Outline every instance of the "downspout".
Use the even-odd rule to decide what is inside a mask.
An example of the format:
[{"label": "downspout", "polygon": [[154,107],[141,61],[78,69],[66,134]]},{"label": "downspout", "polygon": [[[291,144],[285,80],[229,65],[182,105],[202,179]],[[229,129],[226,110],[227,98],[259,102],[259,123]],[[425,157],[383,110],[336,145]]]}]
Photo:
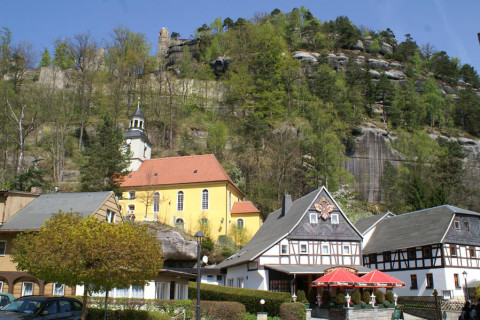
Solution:
[{"label": "downspout", "polygon": [[226,191],[225,196],[226,194],[225,200],[226,198],[225,217],[225,235],[227,235],[228,223],[228,187],[229,183],[227,180],[226,185]]}]

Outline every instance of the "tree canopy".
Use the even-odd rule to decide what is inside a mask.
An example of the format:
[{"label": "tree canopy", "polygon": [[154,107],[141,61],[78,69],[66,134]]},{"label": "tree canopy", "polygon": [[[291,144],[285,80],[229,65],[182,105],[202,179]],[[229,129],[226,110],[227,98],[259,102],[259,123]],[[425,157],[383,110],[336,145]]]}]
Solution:
[{"label": "tree canopy", "polygon": [[116,287],[121,288],[134,284],[140,284],[155,278],[163,264],[161,243],[147,232],[146,227],[134,225],[130,223],[113,224],[102,221],[93,216],[84,219],[79,213],[66,213],[60,212],[45,222],[39,231],[30,231],[19,234],[14,241],[12,258],[17,265],[17,269],[25,271],[36,277],[45,281],[63,283],[69,286],[84,285],[84,310],[86,307],[89,293],[97,291],[108,291]]}]

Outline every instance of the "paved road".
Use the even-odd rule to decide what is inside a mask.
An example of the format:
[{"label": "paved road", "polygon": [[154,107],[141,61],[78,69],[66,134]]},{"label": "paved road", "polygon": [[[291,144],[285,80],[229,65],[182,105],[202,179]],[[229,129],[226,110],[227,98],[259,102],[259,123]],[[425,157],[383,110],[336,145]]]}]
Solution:
[{"label": "paved road", "polygon": [[[422,318],[410,315],[411,314],[404,313],[404,320],[424,320],[426,319]],[[315,320],[327,320],[329,319],[321,318],[313,318],[313,317],[310,319]]]}]

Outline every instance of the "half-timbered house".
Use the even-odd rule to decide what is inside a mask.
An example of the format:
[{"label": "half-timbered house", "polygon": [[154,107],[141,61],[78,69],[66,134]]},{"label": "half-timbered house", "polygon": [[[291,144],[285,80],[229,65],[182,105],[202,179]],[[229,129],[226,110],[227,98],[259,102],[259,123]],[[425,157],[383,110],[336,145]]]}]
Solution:
[{"label": "half-timbered house", "polygon": [[445,298],[464,298],[464,271],[469,281],[480,280],[480,214],[478,213],[447,205],[436,207],[398,215],[389,213],[382,215],[360,219],[355,225],[362,233],[364,237],[363,250],[363,263],[367,267],[384,271],[406,283],[408,287],[401,289],[396,289],[399,295],[432,295],[434,288]]},{"label": "half-timbered house", "polygon": [[362,266],[361,234],[347,218],[326,188],[322,187],[292,202],[290,195],[285,196],[282,208],[270,214],[262,226],[252,239],[238,252],[218,265],[225,274],[225,285],[230,286],[275,291],[294,292],[298,290],[310,291],[311,282],[336,266],[342,266],[358,273],[365,273],[370,271]]}]

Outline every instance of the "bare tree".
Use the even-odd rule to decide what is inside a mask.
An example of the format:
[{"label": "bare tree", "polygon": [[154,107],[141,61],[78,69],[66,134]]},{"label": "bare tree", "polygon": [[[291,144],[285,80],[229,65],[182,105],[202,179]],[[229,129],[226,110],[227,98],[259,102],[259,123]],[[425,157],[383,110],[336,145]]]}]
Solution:
[{"label": "bare tree", "polygon": [[16,112],[7,98],[5,98],[5,114],[7,118],[12,124],[14,126],[16,135],[10,135],[3,127],[2,129],[3,133],[10,136],[17,144],[18,156],[17,158],[16,173],[22,173],[22,164],[23,162],[27,136],[33,131],[37,114],[35,111],[34,115],[28,120],[26,119],[27,117],[26,112],[27,108],[27,104],[23,103]]},{"label": "bare tree", "polygon": [[81,128],[79,137],[78,146],[81,147],[83,139],[83,134],[88,114],[90,109],[93,90],[93,84],[96,73],[101,66],[103,59],[103,54],[101,50],[99,50],[98,45],[89,33],[81,33],[75,35],[73,41],[70,41],[70,51],[75,62],[77,81],[77,86],[78,104],[81,112]]}]

